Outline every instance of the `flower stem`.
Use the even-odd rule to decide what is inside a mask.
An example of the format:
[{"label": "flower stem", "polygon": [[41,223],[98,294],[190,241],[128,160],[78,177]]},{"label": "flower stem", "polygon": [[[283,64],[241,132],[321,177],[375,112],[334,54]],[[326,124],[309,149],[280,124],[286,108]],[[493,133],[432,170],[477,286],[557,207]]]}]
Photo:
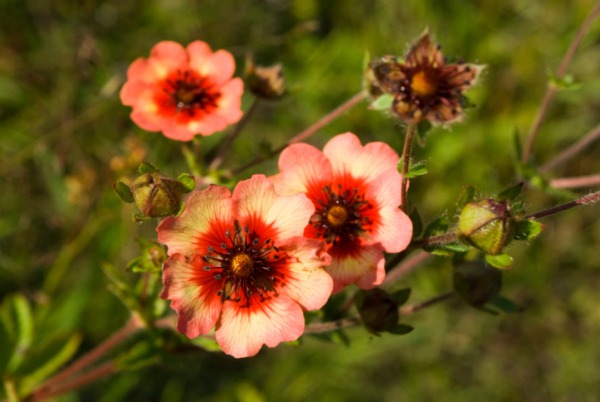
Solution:
[{"label": "flower stem", "polygon": [[454,297],[454,292],[448,292],[437,296],[424,302],[419,304],[401,307],[399,312],[401,316],[407,316],[415,313],[425,308],[435,305],[439,303],[450,299]]},{"label": "flower stem", "polygon": [[567,203],[559,205],[555,207],[545,210],[526,216],[526,219],[537,219],[558,213],[572,208],[581,205],[588,205],[600,201],[600,190]]},{"label": "flower stem", "polygon": [[271,151],[268,156],[261,155],[249,162],[237,168],[232,170],[232,174],[238,174],[249,168],[266,160],[270,157],[276,155],[288,146],[294,143],[302,141],[308,138],[340,116],[350,109],[368,97],[365,91],[361,91],[313,124],[289,140],[282,146]]},{"label": "flower stem", "polygon": [[33,396],[40,394],[44,395],[47,391],[59,385],[75,373],[80,372],[87,367],[108,353],[112,349],[120,344],[133,334],[143,327],[140,320],[133,316],[124,326],[95,348],[67,367],[53,377],[48,380],[35,390]]},{"label": "flower stem", "polygon": [[30,400],[36,402],[44,400],[54,396],[60,395],[69,391],[80,388],[99,379],[114,373],[118,371],[118,370],[114,361],[109,361],[89,371],[78,376],[73,380],[61,383],[55,384],[49,387],[41,389],[35,392]]},{"label": "flower stem", "polygon": [[415,254],[398,264],[397,258],[401,258],[402,254],[398,254],[391,259],[387,265],[391,268],[386,275],[386,277],[381,286],[387,286],[392,284],[396,282],[404,277],[414,269],[421,265],[424,261],[430,257],[430,254],[426,252],[421,250]]},{"label": "flower stem", "polygon": [[587,148],[591,144],[596,140],[600,139],[600,124],[585,135],[578,141],[562,151],[554,157],[549,161],[540,167],[539,172],[546,172],[563,163],[567,161],[575,156]]},{"label": "flower stem", "polygon": [[[355,316],[327,322],[318,322],[309,324],[305,329],[304,334],[312,334],[329,332],[359,325],[362,321],[359,317]],[[447,292],[419,304],[402,307],[399,310],[400,316],[408,316],[428,307],[432,306],[446,300],[448,300],[454,296],[454,292]]]},{"label": "flower stem", "polygon": [[424,238],[415,240],[411,242],[410,247],[422,247],[438,245],[442,245],[457,242],[457,236],[455,232],[448,232],[441,235]]},{"label": "flower stem", "polygon": [[411,155],[413,138],[416,130],[416,124],[409,124],[407,127],[406,132],[402,155],[402,169],[401,198],[401,208],[404,212],[408,212],[408,203],[407,196],[408,184],[408,180],[407,176],[410,166]]},{"label": "flower stem", "polygon": [[218,149],[217,153],[215,157],[212,161],[210,165],[210,170],[216,170],[221,164],[229,151],[234,140],[238,137],[242,130],[253,115],[259,103],[259,98],[255,97],[253,100],[251,105],[242,118],[232,131],[224,138]]},{"label": "flower stem", "polygon": [[562,189],[572,188],[591,187],[595,186],[600,185],[600,174],[595,174],[597,175],[592,175],[576,177],[554,179],[550,180],[550,186],[556,188],[564,188]]},{"label": "flower stem", "polygon": [[[556,78],[562,78],[565,74],[574,56],[575,52],[595,19],[600,15],[600,1],[594,7],[582,24],[579,30],[573,39],[562,60],[556,73]],[[525,148],[522,157],[522,162],[527,163],[532,152],[533,146],[546,113],[552,100],[557,91],[556,87],[549,83],[541,105],[538,111],[533,124],[528,134]]]}]

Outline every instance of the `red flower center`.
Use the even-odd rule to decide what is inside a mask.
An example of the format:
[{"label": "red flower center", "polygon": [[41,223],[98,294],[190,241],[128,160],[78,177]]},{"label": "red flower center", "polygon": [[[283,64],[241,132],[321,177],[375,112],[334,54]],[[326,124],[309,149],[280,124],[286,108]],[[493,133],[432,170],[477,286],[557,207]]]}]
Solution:
[{"label": "red flower center", "polygon": [[334,245],[356,241],[360,234],[369,230],[373,222],[369,215],[372,209],[372,205],[364,199],[364,195],[359,193],[359,188],[343,189],[342,185],[337,184],[337,192],[333,191],[331,185],[325,185],[322,189],[322,196],[317,199],[316,211],[312,216],[310,221],[316,232],[317,237],[321,237],[328,243]]},{"label": "red flower center", "polygon": [[277,283],[282,281],[283,275],[280,271],[279,266],[285,263],[287,255],[278,249],[269,238],[263,239],[255,232],[250,233],[249,228],[240,226],[239,221],[234,221],[235,228],[233,237],[230,230],[226,230],[225,235],[227,241],[214,246],[208,246],[208,254],[203,257],[206,262],[212,265],[203,266],[204,271],[214,271],[213,279],[218,281],[221,287],[217,294],[224,300],[231,300],[248,307],[257,296],[259,300],[268,299],[273,294],[277,294],[275,287]]},{"label": "red flower center", "polygon": [[221,95],[218,89],[214,87],[210,80],[203,76],[192,70],[177,70],[167,76],[160,87],[162,89],[156,93],[155,98],[156,102],[159,106],[159,112],[166,115],[177,115],[177,117],[185,122],[202,116],[209,113],[218,107],[217,102]]}]

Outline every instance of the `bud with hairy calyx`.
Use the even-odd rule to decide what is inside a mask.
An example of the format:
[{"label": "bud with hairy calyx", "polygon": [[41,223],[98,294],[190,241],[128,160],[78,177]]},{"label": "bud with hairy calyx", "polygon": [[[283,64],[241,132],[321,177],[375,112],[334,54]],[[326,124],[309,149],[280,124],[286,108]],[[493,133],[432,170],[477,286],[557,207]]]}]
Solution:
[{"label": "bud with hairy calyx", "polygon": [[486,200],[466,204],[461,212],[457,231],[458,237],[465,243],[475,247],[491,255],[495,255],[500,254],[505,246],[512,240],[514,233],[515,221],[511,215],[509,202],[505,200],[486,199]]}]

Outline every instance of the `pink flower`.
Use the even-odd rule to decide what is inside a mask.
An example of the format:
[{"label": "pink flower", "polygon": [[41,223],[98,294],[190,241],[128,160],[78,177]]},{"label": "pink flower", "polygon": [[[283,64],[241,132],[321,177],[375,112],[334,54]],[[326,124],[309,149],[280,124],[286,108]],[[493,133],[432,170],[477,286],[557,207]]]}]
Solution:
[{"label": "pink flower", "polygon": [[324,240],[327,244],[327,251],[332,257],[332,263],[326,268],[334,280],[334,292],[338,292],[346,285],[354,283],[360,288],[369,289],[381,284],[385,276],[383,252],[400,252],[406,248],[412,237],[412,221],[398,208],[401,198],[401,176],[396,169],[400,158],[392,148],[381,142],[370,143],[363,147],[355,134],[345,133],[335,137],[326,144],[322,152],[308,144],[293,144],[283,151],[279,160],[280,173],[271,178],[277,192],[283,195],[305,193],[313,203],[316,209],[304,231],[305,237]]},{"label": "pink flower", "polygon": [[243,85],[241,78],[232,78],[235,68],[233,56],[229,52],[222,50],[213,53],[207,43],[195,40],[184,49],[180,44],[170,41],[163,41],[154,46],[148,59],[139,58],[130,65],[127,74],[128,79],[120,93],[122,104],[134,107],[130,117],[140,127],[149,131],[162,131],[166,137],[181,141],[190,141],[196,134],[207,135],[224,129],[229,125],[239,121],[243,114],[240,108]]},{"label": "pink flower", "polygon": [[257,354],[263,343],[272,348],[281,342],[296,340],[304,331],[303,310],[319,309],[325,304],[332,291],[332,279],[322,268],[332,260],[324,250],[323,242],[302,237],[306,223],[315,210],[312,204],[304,194],[279,196],[264,175],[255,175],[251,179],[240,182],[231,194],[226,188],[212,185],[205,190],[191,193],[183,213],[177,217],[169,217],[161,222],[157,229],[159,240],[168,246],[169,259],[164,263],[162,298],[171,300],[171,307],[178,312],[178,330],[191,338],[208,333],[216,325],[216,339],[224,352],[237,357],[247,357]]}]

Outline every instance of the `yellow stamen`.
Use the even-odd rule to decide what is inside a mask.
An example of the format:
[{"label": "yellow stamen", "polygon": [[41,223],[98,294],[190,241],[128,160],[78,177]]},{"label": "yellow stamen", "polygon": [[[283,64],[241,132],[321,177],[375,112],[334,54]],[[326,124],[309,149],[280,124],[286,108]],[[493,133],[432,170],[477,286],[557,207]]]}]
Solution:
[{"label": "yellow stamen", "polygon": [[430,75],[428,75],[426,71],[422,70],[414,74],[412,78],[411,84],[411,88],[414,93],[419,96],[428,96],[433,94],[437,91],[437,86],[435,82]]},{"label": "yellow stamen", "polygon": [[337,205],[333,205],[327,212],[327,220],[332,226],[337,227],[343,225],[346,221],[348,217],[348,211],[344,207]]},{"label": "yellow stamen", "polygon": [[254,263],[251,257],[245,253],[241,253],[235,255],[232,260],[231,265],[231,269],[234,275],[240,277],[246,277],[250,275],[254,267]]}]

